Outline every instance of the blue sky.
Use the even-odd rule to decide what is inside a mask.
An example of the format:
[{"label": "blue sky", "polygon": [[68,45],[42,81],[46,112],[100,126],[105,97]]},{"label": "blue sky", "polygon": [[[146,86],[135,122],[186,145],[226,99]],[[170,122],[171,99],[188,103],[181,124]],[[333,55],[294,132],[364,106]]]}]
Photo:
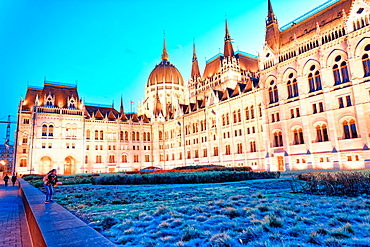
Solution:
[{"label": "blue sky", "polygon": [[[267,13],[267,0],[232,0],[224,1],[210,0],[196,1],[160,0],[154,1],[142,0],[0,0],[0,80],[3,96],[0,111],[0,120],[6,120],[8,115],[12,115],[12,121],[16,121],[17,107],[21,96],[25,96],[27,85],[43,86],[44,76],[47,80],[73,84],[77,82],[79,95],[86,103],[111,104],[114,100],[115,108],[119,109],[120,96],[123,96],[125,110],[130,111],[130,101],[135,101],[134,110],[137,110],[137,102],[143,100],[145,87],[149,74],[160,61],[163,44],[163,33],[165,29],[169,59],[180,71],[186,82],[190,77],[193,38],[195,40],[200,69],[204,69],[205,61],[223,50],[224,24],[226,14],[229,24],[229,29],[234,42],[234,49],[257,55],[263,48],[265,29],[265,20]],[[273,9],[281,26],[289,22],[324,2],[323,0],[298,1],[294,0],[272,0]],[[6,125],[0,123],[0,143],[4,141]],[[11,131],[15,131],[16,125],[12,124]]]}]

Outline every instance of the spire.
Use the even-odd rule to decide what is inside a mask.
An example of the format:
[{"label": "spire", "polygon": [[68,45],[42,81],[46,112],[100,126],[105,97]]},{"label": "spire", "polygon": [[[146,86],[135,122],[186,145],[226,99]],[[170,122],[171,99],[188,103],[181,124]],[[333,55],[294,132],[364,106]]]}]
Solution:
[{"label": "spire", "polygon": [[268,14],[266,22],[266,26],[268,26],[273,23],[277,23],[277,20],[274,14],[271,2],[272,1],[268,0]]},{"label": "spire", "polygon": [[191,77],[194,81],[195,79],[200,77],[200,72],[198,63],[196,53],[195,42],[193,42],[193,53],[192,64]]},{"label": "spire", "polygon": [[234,56],[234,52],[233,49],[231,35],[230,37],[228,26],[228,22],[226,18],[225,23],[225,36],[224,53],[224,57],[230,57]]},{"label": "spire", "polygon": [[166,41],[165,32],[164,35],[164,45],[163,49],[162,58],[163,61],[167,61],[168,60],[168,56],[166,46]]},{"label": "spire", "polygon": [[266,32],[265,41],[270,48],[275,52],[279,51],[280,41],[280,31],[277,19],[273,12],[272,5],[270,0],[268,0],[268,15],[266,21]]},{"label": "spire", "polygon": [[123,113],[124,112],[123,101],[122,96],[121,94],[120,107],[120,113]]}]

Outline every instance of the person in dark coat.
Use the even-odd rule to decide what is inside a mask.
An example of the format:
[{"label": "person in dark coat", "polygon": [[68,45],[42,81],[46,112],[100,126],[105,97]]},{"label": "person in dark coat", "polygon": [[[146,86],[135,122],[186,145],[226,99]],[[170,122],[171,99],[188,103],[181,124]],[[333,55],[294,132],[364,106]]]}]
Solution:
[{"label": "person in dark coat", "polygon": [[16,180],[17,182],[17,177],[14,173],[11,179],[13,185],[14,187]]},{"label": "person in dark coat", "polygon": [[57,181],[56,169],[52,169],[49,173],[44,176],[43,180],[44,184],[44,187],[46,191],[46,198],[45,203],[55,202],[52,200],[53,192],[54,194],[53,186],[55,187],[61,183]]},{"label": "person in dark coat", "polygon": [[8,186],[9,175],[8,177],[7,173],[4,177],[5,186]]}]

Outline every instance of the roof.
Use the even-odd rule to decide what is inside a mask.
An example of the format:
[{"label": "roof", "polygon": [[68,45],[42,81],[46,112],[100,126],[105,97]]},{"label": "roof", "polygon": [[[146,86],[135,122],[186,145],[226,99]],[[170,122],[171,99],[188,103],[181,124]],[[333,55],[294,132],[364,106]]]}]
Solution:
[{"label": "roof", "polygon": [[44,102],[44,98],[50,95],[55,98],[54,103],[56,107],[67,108],[68,104],[67,105],[68,100],[72,97],[77,101],[77,108],[80,103],[76,85],[46,81],[44,81],[44,88],[29,87],[27,90],[25,99],[23,104],[22,109],[27,110],[34,106],[37,95],[41,106],[45,106],[43,105],[47,102]]},{"label": "roof", "polygon": [[[301,22],[290,24],[290,27],[280,33],[280,39],[281,47],[292,41],[294,36],[298,38],[308,35],[317,28],[317,23],[320,27],[321,33],[339,26],[342,22],[342,15],[343,9],[348,16],[352,4],[352,0],[341,0],[339,1],[335,0],[331,0],[320,6],[324,6],[326,8],[320,9],[320,11],[313,12],[305,18],[295,19]],[[327,6],[330,2],[332,5]]]}]

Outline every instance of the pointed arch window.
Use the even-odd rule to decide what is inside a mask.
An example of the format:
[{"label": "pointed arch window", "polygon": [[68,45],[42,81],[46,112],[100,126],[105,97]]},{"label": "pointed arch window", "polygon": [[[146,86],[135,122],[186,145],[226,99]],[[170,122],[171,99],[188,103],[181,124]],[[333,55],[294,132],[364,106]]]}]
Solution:
[{"label": "pointed arch window", "polygon": [[283,146],[283,142],[282,133],[281,131],[277,131],[273,133],[274,137],[274,147],[281,147]]},{"label": "pointed arch window", "polygon": [[148,132],[147,135],[147,140],[150,141],[150,132]]},{"label": "pointed arch window", "polygon": [[124,132],[122,131],[120,131],[120,139],[121,141],[124,140]]},{"label": "pointed arch window", "polygon": [[143,135],[143,141],[146,141],[146,132],[144,132]]},{"label": "pointed arch window", "polygon": [[53,137],[53,133],[54,129],[53,125],[49,125],[48,134],[49,137]]},{"label": "pointed arch window", "polygon": [[140,133],[138,131],[136,134],[136,140],[139,141],[140,139]]},{"label": "pointed arch window", "polygon": [[364,71],[364,77],[366,77],[370,76],[370,61],[369,56],[368,54],[364,54],[362,58],[363,67]]},{"label": "pointed arch window", "polygon": [[309,92],[313,92],[317,91],[322,90],[322,86],[320,73],[319,69],[317,69],[315,65],[312,65],[310,68],[310,72],[308,76],[308,78],[310,90]]},{"label": "pointed arch window", "polygon": [[47,126],[48,125],[44,124],[42,126],[42,136],[45,137],[47,136]]},{"label": "pointed arch window", "polygon": [[335,59],[335,63],[333,66],[333,72],[335,84],[333,85],[337,85],[348,82],[350,81],[349,77],[348,66],[346,62],[343,59],[341,55],[338,55]]},{"label": "pointed arch window", "polygon": [[89,140],[90,138],[90,130],[88,130],[90,129],[86,130],[86,139]]},{"label": "pointed arch window", "polygon": [[358,136],[355,122],[352,118],[350,121],[345,120],[342,124],[343,125],[344,137],[345,139],[358,138]]},{"label": "pointed arch window", "polygon": [[273,79],[270,83],[269,92],[269,96],[270,104],[277,103],[279,100],[278,95],[278,91],[277,84],[276,86],[274,81]]},{"label": "pointed arch window", "polygon": [[320,125],[317,125],[316,128],[316,136],[317,134],[316,138],[317,142],[322,142],[329,141],[328,133],[327,128],[328,127],[324,124]]},{"label": "pointed arch window", "polygon": [[98,140],[99,138],[99,131],[97,130],[95,130],[95,140]]},{"label": "pointed arch window", "polygon": [[250,109],[251,113],[251,119],[254,119],[255,116],[254,111],[254,106],[252,105]]},{"label": "pointed arch window", "polygon": [[294,129],[293,132],[294,136],[294,140],[293,142],[295,145],[304,144],[303,132],[302,128],[296,128],[298,129]]},{"label": "pointed arch window", "polygon": [[249,120],[250,118],[249,111],[249,107],[246,107],[245,112],[246,116],[246,120]]},{"label": "pointed arch window", "polygon": [[101,129],[100,134],[100,140],[103,140],[104,138],[104,133]]}]

